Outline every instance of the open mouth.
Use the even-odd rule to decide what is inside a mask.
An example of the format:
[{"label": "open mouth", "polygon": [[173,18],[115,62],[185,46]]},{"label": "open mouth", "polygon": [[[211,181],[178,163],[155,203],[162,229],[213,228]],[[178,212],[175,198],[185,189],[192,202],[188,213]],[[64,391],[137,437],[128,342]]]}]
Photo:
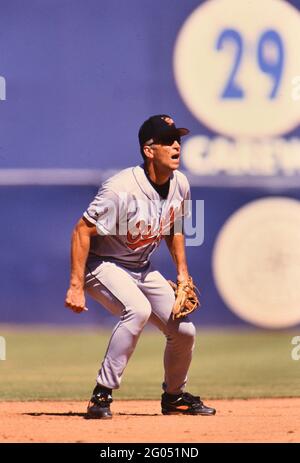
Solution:
[{"label": "open mouth", "polygon": [[178,154],[174,154],[172,157],[173,160],[178,160],[180,155]]}]

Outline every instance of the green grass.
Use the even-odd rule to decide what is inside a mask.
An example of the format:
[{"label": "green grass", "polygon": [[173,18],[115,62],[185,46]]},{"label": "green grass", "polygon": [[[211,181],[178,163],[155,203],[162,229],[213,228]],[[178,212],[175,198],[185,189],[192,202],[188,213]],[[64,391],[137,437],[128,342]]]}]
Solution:
[{"label": "green grass", "polygon": [[[0,335],[5,337],[7,348],[7,359],[0,362],[0,400],[43,400],[50,399],[61,400],[65,399],[76,400],[87,400],[93,387],[96,373],[104,355],[111,331],[47,329],[43,328],[27,330],[0,326]],[[291,359],[291,338],[300,333],[284,332],[244,331],[207,331],[199,330],[187,388],[189,392],[209,398],[291,397],[300,396],[300,362]],[[121,387],[113,396],[120,399],[160,399],[163,374],[163,363],[164,337],[155,331],[145,331],[142,336],[126,370]]]}]

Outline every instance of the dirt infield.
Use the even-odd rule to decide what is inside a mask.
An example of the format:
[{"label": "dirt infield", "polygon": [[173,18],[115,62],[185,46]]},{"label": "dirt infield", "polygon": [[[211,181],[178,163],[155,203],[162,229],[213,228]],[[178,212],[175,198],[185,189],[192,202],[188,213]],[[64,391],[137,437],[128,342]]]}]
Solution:
[{"label": "dirt infield", "polygon": [[80,402],[0,402],[0,442],[85,442],[108,443],[178,442],[185,443],[218,442],[300,442],[300,398],[283,399],[233,400],[228,401],[220,400],[206,401],[211,405],[217,408],[217,415],[213,417],[189,416],[164,416],[160,414],[160,405],[158,401],[116,401],[111,405],[115,417],[111,420],[84,420],[86,403]]}]

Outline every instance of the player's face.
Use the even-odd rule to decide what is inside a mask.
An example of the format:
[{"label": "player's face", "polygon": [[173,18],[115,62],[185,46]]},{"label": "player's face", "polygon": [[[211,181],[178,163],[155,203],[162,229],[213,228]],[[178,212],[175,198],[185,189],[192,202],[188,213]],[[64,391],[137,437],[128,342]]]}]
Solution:
[{"label": "player's face", "polygon": [[180,160],[180,154],[181,142],[180,137],[171,137],[166,139],[160,140],[156,140],[151,146],[151,158],[155,166],[164,170],[168,170],[172,171],[179,168]]}]

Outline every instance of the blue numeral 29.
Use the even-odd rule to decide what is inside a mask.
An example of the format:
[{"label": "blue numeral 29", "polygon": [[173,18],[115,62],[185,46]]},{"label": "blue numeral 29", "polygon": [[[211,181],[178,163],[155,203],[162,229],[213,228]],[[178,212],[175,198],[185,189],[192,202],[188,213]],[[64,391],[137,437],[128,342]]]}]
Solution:
[{"label": "blue numeral 29", "polygon": [[[268,96],[269,99],[273,99],[276,97],[281,79],[284,63],[284,48],[282,40],[279,34],[274,30],[266,30],[261,35],[258,41],[257,52],[257,59],[260,70],[271,77],[273,84]],[[244,47],[242,37],[240,33],[233,29],[224,29],[217,39],[215,48],[218,50],[222,50],[225,43],[231,42],[235,44],[236,50],[233,65],[225,86],[220,96],[223,99],[241,99],[245,97],[245,92],[237,82],[237,74],[241,61]]]}]

